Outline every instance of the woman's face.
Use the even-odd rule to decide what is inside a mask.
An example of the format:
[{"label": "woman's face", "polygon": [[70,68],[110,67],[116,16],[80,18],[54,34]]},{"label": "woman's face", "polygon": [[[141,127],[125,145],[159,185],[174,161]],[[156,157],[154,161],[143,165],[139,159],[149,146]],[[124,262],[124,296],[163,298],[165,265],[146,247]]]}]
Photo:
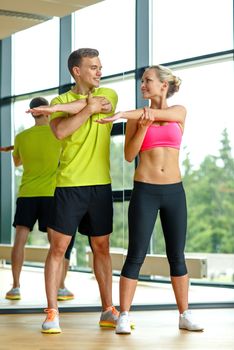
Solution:
[{"label": "woman's face", "polygon": [[157,76],[156,71],[155,69],[149,69],[145,71],[142,77],[141,84],[141,89],[142,95],[144,99],[149,99],[162,96],[162,90],[163,84],[159,79]]}]

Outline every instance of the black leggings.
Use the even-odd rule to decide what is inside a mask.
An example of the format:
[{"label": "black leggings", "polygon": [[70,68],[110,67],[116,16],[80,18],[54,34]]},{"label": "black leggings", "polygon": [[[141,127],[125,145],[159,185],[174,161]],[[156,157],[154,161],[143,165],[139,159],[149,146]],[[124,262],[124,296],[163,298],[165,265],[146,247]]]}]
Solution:
[{"label": "black leggings", "polygon": [[182,183],[161,185],[149,184],[135,181],[130,201],[128,214],[129,236],[129,243],[127,257],[122,270],[121,275],[131,279],[138,279],[139,273],[147,252],[150,240],[156,220],[158,211],[159,211],[166,247],[166,252],[170,268],[170,276],[184,276],[187,272],[184,255],[185,239],[186,241],[187,219],[186,198]]}]

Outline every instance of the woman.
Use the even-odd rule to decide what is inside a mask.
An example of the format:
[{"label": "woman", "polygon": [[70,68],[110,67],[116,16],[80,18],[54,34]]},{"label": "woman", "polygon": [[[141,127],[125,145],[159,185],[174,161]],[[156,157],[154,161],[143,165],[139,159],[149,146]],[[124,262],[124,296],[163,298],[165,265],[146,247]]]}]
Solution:
[{"label": "woman", "polygon": [[125,159],[130,162],[139,154],[139,163],[134,174],[134,186],[129,206],[129,243],[127,257],[121,272],[120,283],[120,315],[116,329],[116,334],[131,333],[129,317],[129,312],[134,295],[140,270],[146,255],[158,212],[159,211],[166,247],[166,252],[170,268],[171,280],[179,312],[179,328],[194,331],[200,331],[204,328],[194,321],[188,306],[188,287],[189,281],[184,256],[187,222],[186,200],[179,167],[179,151],[183,134],[186,114],[186,109],[180,105],[168,106],[167,99],[180,89],[181,80],[172,73],[168,68],[159,65],[147,68],[143,74],[141,88],[143,98],[150,100],[150,107],[127,112],[119,112],[111,118],[102,119],[98,123],[105,123],[121,118],[128,119],[126,128],[125,149]]}]

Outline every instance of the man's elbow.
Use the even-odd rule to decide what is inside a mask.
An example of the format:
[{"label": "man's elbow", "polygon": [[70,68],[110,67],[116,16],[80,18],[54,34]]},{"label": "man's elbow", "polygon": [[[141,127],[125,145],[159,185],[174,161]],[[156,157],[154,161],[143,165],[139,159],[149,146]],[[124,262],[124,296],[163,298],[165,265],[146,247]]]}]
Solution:
[{"label": "man's elbow", "polygon": [[65,138],[67,136],[65,135],[64,134],[64,130],[57,125],[56,126],[52,124],[50,124],[51,128],[52,131],[55,137],[59,140],[61,140]]},{"label": "man's elbow", "polygon": [[58,130],[54,132],[53,132],[55,136],[58,140],[62,140],[66,137],[62,131]]}]

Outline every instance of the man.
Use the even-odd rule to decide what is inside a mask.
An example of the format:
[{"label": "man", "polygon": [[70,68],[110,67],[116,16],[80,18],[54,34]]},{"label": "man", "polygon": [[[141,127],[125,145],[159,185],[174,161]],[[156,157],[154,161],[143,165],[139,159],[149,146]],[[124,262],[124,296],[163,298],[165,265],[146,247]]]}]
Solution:
[{"label": "man", "polygon": [[68,68],[76,83],[73,89],[59,96],[53,100],[50,108],[35,109],[34,112],[43,111],[47,113],[55,112],[51,115],[50,125],[56,137],[62,140],[62,151],[60,159],[60,164],[57,175],[57,182],[55,194],[55,203],[53,215],[53,220],[49,226],[52,230],[51,239],[51,246],[47,257],[45,269],[45,277],[48,306],[47,317],[42,326],[42,333],[60,333],[58,310],[56,297],[58,281],[58,270],[67,247],[79,227],[79,232],[88,236],[94,259],[94,271],[99,287],[102,306],[102,312],[99,324],[103,326],[115,327],[119,312],[114,307],[112,301],[112,274],[111,259],[109,251],[109,236],[112,231],[113,217],[113,209],[110,170],[110,138],[111,128],[108,124],[100,126],[95,120],[114,113],[117,102],[117,95],[114,90],[106,88],[99,88],[102,68],[98,50],[86,48],[74,51],[68,58]]},{"label": "man", "polygon": [[[48,116],[44,114],[32,115],[35,121],[34,126],[16,135],[14,146],[2,147],[0,151],[8,151],[13,150],[13,158],[15,166],[23,165],[23,173],[18,195],[16,207],[16,211],[13,225],[16,229],[14,244],[12,250],[11,257],[13,281],[13,286],[6,294],[6,299],[15,300],[21,299],[20,288],[20,276],[24,260],[24,248],[30,231],[32,231],[35,223],[38,219],[38,225],[40,231],[49,233],[48,224],[50,212],[55,186],[56,176],[61,148],[60,143],[54,136],[49,126]],[[42,97],[36,97],[30,103],[30,109],[42,105],[48,106],[48,101]],[[58,290],[58,299],[62,295],[66,294],[67,299],[71,299],[72,292],[64,289],[64,285],[62,284],[63,289]]]}]

